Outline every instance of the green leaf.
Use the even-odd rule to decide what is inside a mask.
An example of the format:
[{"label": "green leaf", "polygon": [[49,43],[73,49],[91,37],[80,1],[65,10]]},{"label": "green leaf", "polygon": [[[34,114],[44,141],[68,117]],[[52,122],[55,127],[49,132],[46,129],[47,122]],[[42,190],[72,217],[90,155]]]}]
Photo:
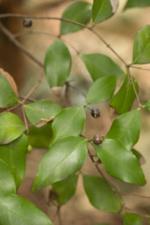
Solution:
[{"label": "green leaf", "polygon": [[123,216],[123,225],[143,225],[143,224],[142,220],[140,216],[134,213],[125,213]]},{"label": "green leaf", "polygon": [[141,7],[150,6],[150,0],[128,0],[125,6],[125,9],[136,7]]},{"label": "green leaf", "polygon": [[29,143],[32,147],[37,148],[46,148],[46,149],[48,148],[52,138],[52,130],[51,123],[49,123],[41,127],[33,127],[35,126],[30,127],[28,135],[29,139]]},{"label": "green leaf", "polygon": [[3,197],[4,196],[0,196],[0,213],[1,211],[0,218],[0,224],[5,225],[36,225],[52,225],[51,221],[49,219],[46,214],[45,214],[30,202],[21,197],[18,196],[14,194],[11,194],[11,195]]},{"label": "green leaf", "polygon": [[94,0],[92,11],[92,17],[94,22],[97,23],[101,22],[109,18],[114,14],[111,2],[110,0]]},{"label": "green leaf", "polygon": [[86,116],[85,111],[83,107],[69,107],[64,109],[63,109],[57,116],[52,124],[53,136],[53,141],[55,141],[62,138],[70,136],[75,136],[80,135],[84,127]]},{"label": "green leaf", "polygon": [[4,108],[13,106],[18,103],[18,100],[16,95],[9,83],[7,79],[3,76],[4,75],[0,73],[0,108]]},{"label": "green leaf", "polygon": [[23,136],[14,141],[9,144],[5,145],[0,145],[0,159],[4,160],[7,164],[8,164],[9,168],[14,176],[14,177],[16,184],[17,188],[20,185],[22,180],[23,180],[25,173],[25,166],[27,151],[28,144],[28,140],[26,136],[24,134]]},{"label": "green leaf", "polygon": [[137,32],[134,42],[133,53],[133,64],[146,64],[150,63],[150,40],[149,42],[150,38],[150,25],[147,25],[145,26]]},{"label": "green leaf", "polygon": [[116,140],[110,139],[105,139],[105,140],[101,145],[97,146],[95,146],[97,154],[100,159],[104,165],[104,166],[106,170],[110,175],[115,177],[122,181],[133,184],[142,185],[146,184],[145,178],[138,159],[136,157],[132,152],[133,151],[128,151],[123,145]]},{"label": "green leaf", "polygon": [[90,88],[87,94],[87,98],[86,100],[88,104],[93,104],[105,101],[110,99],[112,96],[116,86],[116,77],[114,76],[103,76],[94,82]]},{"label": "green leaf", "polygon": [[140,111],[138,110],[132,110],[132,111],[125,113],[119,116],[114,120],[110,129],[106,137],[112,139],[114,139],[121,143],[125,148],[129,150],[131,149],[133,145],[135,145],[139,138],[140,132],[141,122],[141,118]]},{"label": "green leaf", "polygon": [[124,81],[122,85],[118,91],[115,96],[113,96],[111,103],[111,105],[117,112],[122,114],[123,113],[128,112],[131,108],[136,97],[135,91],[135,89],[138,94],[138,85],[136,81],[134,79],[133,82],[126,76]]},{"label": "green leaf", "polygon": [[117,213],[121,208],[121,200],[119,196],[116,192],[114,192],[112,188],[107,182],[104,178],[100,177],[92,176],[87,176],[87,175],[83,177],[84,183],[84,188],[88,198],[90,202],[95,208],[106,211],[106,212]]},{"label": "green leaf", "polygon": [[0,144],[7,144],[13,141],[19,137],[23,134],[25,130],[25,126],[24,125],[18,116],[10,112],[4,112],[0,114]]},{"label": "green leaf", "polygon": [[1,195],[7,195],[13,193],[17,192],[16,191],[16,187],[14,179],[12,174],[8,166],[4,161],[0,159],[0,191]]},{"label": "green leaf", "polygon": [[59,105],[52,102],[48,100],[40,100],[33,103],[28,104],[24,106],[26,115],[31,124],[32,124],[39,127],[47,123],[53,119],[54,119],[55,116],[61,111],[61,107]]},{"label": "green leaf", "polygon": [[46,53],[44,67],[45,65],[45,72],[48,83],[50,87],[59,86],[63,86],[65,83],[70,73],[71,69],[71,56],[68,49],[65,44],[61,41],[60,40],[56,40],[48,49]]},{"label": "green leaf", "polygon": [[70,176],[80,169],[84,162],[86,157],[87,151],[87,145],[86,141],[82,138],[78,137],[68,137],[58,141],[51,145],[49,150],[45,155],[41,161],[38,170],[33,186],[33,189],[36,190],[49,185],[65,179],[66,178]]},{"label": "green leaf", "polygon": [[[84,28],[84,24],[85,25],[90,22],[91,16],[91,4],[88,3],[83,1],[77,1],[67,7],[64,12],[62,16],[62,19],[67,20],[73,21],[80,24],[76,24],[63,21],[61,22],[60,33],[62,34],[66,34],[78,31]],[[83,25],[78,25],[81,24]]]},{"label": "green leaf", "polygon": [[102,54],[94,53],[95,54],[90,54],[82,55],[82,59],[85,64],[87,69],[91,76],[93,80],[95,80],[103,76],[108,76],[113,74],[114,76],[119,77],[122,75],[124,75],[124,73],[120,68],[112,59],[107,56]]},{"label": "green leaf", "polygon": [[52,193],[53,191],[56,195],[56,199],[59,204],[62,205],[66,203],[72,198],[75,193],[77,184],[78,176],[76,175],[72,175],[72,176],[62,181],[57,182],[52,185]]},{"label": "green leaf", "polygon": [[150,111],[150,100],[148,100],[148,101],[144,103],[144,108],[149,111]]}]

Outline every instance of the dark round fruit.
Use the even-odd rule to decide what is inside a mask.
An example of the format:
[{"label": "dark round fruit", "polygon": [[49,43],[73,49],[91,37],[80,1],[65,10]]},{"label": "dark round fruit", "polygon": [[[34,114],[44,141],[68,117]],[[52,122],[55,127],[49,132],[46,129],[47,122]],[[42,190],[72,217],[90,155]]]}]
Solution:
[{"label": "dark round fruit", "polygon": [[25,18],[23,21],[23,26],[27,28],[33,27],[32,26],[32,19],[28,18]]},{"label": "dark round fruit", "polygon": [[100,139],[99,135],[95,135],[93,138],[93,143],[97,145],[101,144],[102,142],[101,137]]},{"label": "dark round fruit", "polygon": [[92,114],[90,115],[94,118],[99,118],[101,115],[100,110],[97,108],[92,108],[90,113]]}]

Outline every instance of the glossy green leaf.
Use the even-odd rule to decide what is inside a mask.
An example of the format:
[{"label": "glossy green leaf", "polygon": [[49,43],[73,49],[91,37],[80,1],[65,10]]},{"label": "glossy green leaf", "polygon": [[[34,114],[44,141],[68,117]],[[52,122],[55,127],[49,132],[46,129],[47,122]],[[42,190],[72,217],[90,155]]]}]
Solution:
[{"label": "glossy green leaf", "polygon": [[95,54],[90,54],[82,55],[82,58],[88,71],[90,74],[93,80],[95,80],[101,77],[107,75],[105,76],[113,75],[117,77],[118,77],[124,74],[124,73],[120,68],[112,59],[107,56],[102,54],[94,53]]},{"label": "glossy green leaf", "polygon": [[55,141],[62,138],[70,136],[75,136],[80,135],[84,127],[86,116],[85,111],[83,107],[78,107],[78,106],[76,107],[69,107],[62,110],[55,119],[52,125],[53,135],[53,141]]},{"label": "glossy green leaf", "polygon": [[26,136],[24,134],[23,136],[14,141],[9,144],[5,145],[0,145],[0,159],[4,160],[7,164],[8,164],[9,168],[14,176],[15,181],[17,186],[18,187],[23,179],[25,174],[25,166],[27,151],[28,144],[28,140]]},{"label": "glossy green leaf", "polygon": [[123,113],[128,112],[131,108],[136,97],[135,91],[135,89],[138,94],[138,85],[136,81],[134,79],[133,82],[126,76],[126,77],[122,85],[118,91],[112,99],[111,104],[111,105],[117,112],[122,114]]},{"label": "glossy green leaf", "polygon": [[61,205],[65,204],[66,203],[74,196],[76,189],[78,177],[77,175],[72,175],[72,176],[66,179],[53,184],[52,186],[52,190],[56,195],[56,201]]},{"label": "glossy green leaf", "polygon": [[142,220],[140,216],[134,213],[125,213],[123,216],[123,225],[143,225],[143,224]]},{"label": "glossy green leaf", "polygon": [[0,75],[0,108],[4,108],[13,106],[18,103],[18,100],[16,95],[9,83],[5,77],[1,74]]},{"label": "glossy green leaf", "polygon": [[133,63],[136,64],[146,64],[150,63],[150,41],[149,43],[150,37],[150,25],[147,25],[145,26],[137,32],[134,42],[133,53]]},{"label": "glossy green leaf", "polygon": [[46,149],[48,148],[50,143],[52,139],[52,132],[51,123],[49,123],[41,127],[37,127],[31,126],[29,130],[28,136],[29,140],[29,143],[32,147],[37,148],[46,148]]},{"label": "glossy green leaf", "polygon": [[140,111],[136,110],[132,110],[132,111],[125,113],[119,116],[114,120],[110,129],[108,133],[107,134],[107,138],[114,139],[121,143],[125,148],[129,150],[131,149],[133,145],[135,145],[139,138],[140,133],[141,121]]},{"label": "glossy green leaf", "polygon": [[71,23],[63,21],[61,22],[60,33],[62,34],[66,34],[78,31],[84,28],[83,26],[90,22],[91,16],[91,4],[88,3],[83,1],[78,1],[73,3],[66,8],[62,16],[62,19],[67,20],[73,21],[77,23],[79,23],[80,24],[75,24],[70,22]]},{"label": "glossy green leaf", "polygon": [[17,192],[16,191],[16,187],[15,183],[14,178],[7,164],[1,159],[0,160],[0,194],[3,195],[7,195],[13,193]]},{"label": "glossy green leaf", "polygon": [[136,7],[141,7],[150,6],[150,0],[127,0],[127,2],[125,6],[125,9]]},{"label": "glossy green leaf", "polygon": [[121,208],[121,200],[119,196],[116,192],[114,192],[112,188],[103,177],[89,176],[87,175],[83,177],[84,184],[84,188],[88,198],[90,202],[95,208],[106,211],[107,212],[117,213]]},{"label": "glossy green leaf", "polygon": [[94,22],[97,23],[101,22],[109,18],[114,14],[112,4],[110,0],[94,0],[93,4],[92,13],[92,17]]},{"label": "glossy green leaf", "polygon": [[16,115],[10,112],[4,112],[0,114],[0,144],[7,144],[13,141],[19,137],[24,133],[25,129],[25,127],[23,123],[20,118]]},{"label": "glossy green leaf", "polygon": [[88,104],[93,104],[109,100],[112,96],[116,86],[116,77],[114,76],[103,76],[94,82],[90,88],[87,94],[87,98],[86,100]]},{"label": "glossy green leaf", "polygon": [[133,184],[142,185],[146,184],[145,178],[138,159],[136,157],[132,152],[133,151],[128,151],[123,145],[116,140],[110,139],[105,139],[105,140],[101,145],[97,146],[95,146],[96,150],[98,156],[102,162],[106,170],[110,175],[115,177],[122,181]]},{"label": "glossy green leaf", "polygon": [[87,145],[86,141],[82,138],[78,137],[68,137],[58,141],[51,145],[49,150],[45,155],[41,161],[39,165],[38,171],[33,185],[33,189],[36,190],[49,185],[65,179],[66,178],[70,176],[80,169],[84,162],[86,157],[87,151]]},{"label": "glossy green leaf", "polygon": [[48,100],[40,100],[33,103],[28,104],[24,106],[26,115],[31,124],[32,124],[39,127],[47,123],[53,119],[54,119],[55,116],[61,111],[61,107],[59,105],[52,102]]},{"label": "glossy green leaf", "polygon": [[0,218],[0,224],[5,225],[36,225],[52,225],[51,221],[49,219],[46,214],[45,214],[34,205],[30,202],[21,197],[18,196],[14,194],[11,194],[11,195],[3,197],[4,196],[0,196],[0,213],[1,211]]},{"label": "glossy green leaf", "polygon": [[65,83],[66,82],[71,70],[71,56],[68,49],[65,44],[61,41],[60,40],[56,40],[48,49],[46,53],[44,66],[45,68],[45,73],[48,83],[50,87],[59,86],[63,86]]}]

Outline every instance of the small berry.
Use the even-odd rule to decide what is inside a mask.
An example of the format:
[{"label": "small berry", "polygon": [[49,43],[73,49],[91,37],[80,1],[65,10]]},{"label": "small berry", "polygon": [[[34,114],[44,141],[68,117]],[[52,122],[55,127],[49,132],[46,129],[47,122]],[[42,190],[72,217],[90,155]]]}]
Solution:
[{"label": "small berry", "polygon": [[93,138],[93,143],[97,145],[101,144],[102,142],[101,137],[100,139],[99,135],[95,135]]},{"label": "small berry", "polygon": [[33,27],[32,26],[32,20],[29,18],[25,18],[23,21],[23,26],[27,28]]},{"label": "small berry", "polygon": [[99,118],[101,115],[100,110],[97,108],[92,108],[90,113],[92,114],[90,115],[94,118]]}]

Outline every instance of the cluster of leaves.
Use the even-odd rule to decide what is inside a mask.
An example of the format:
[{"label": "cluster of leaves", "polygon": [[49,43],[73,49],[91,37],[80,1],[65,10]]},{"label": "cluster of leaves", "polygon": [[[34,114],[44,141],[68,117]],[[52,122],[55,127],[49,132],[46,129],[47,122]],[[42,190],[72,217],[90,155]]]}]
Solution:
[{"label": "cluster of leaves", "polygon": [[[99,104],[105,102],[115,109],[117,115],[113,122],[111,127],[101,144],[92,144],[95,153],[109,175],[123,182],[138,185],[144,185],[146,182],[140,163],[140,154],[133,148],[139,138],[140,133],[141,113],[141,107],[133,107],[139,88],[137,83],[130,74],[122,70],[119,65],[108,56],[97,52],[89,54],[83,54],[80,56],[91,78],[91,85],[88,91],[83,105],[73,106],[63,108],[57,104],[47,99],[36,100],[30,103],[23,104],[23,109],[28,120],[29,125],[28,129],[17,114],[10,112],[12,107],[22,106],[22,103],[10,80],[4,71],[0,70],[0,107],[3,111],[0,115],[0,188],[1,192],[0,197],[0,205],[1,211],[0,220],[0,224],[7,225],[29,224],[30,225],[39,224],[48,225],[52,224],[45,214],[38,209],[31,203],[16,194],[16,191],[19,187],[24,177],[27,152],[30,146],[44,148],[48,149],[40,163],[33,184],[33,192],[47,186],[51,186],[53,191],[56,195],[56,200],[59,205],[63,205],[75,194],[79,173],[88,155],[88,149],[91,144],[87,138],[83,136],[86,120],[86,112],[87,106],[92,108],[94,104]],[[116,9],[109,0],[94,0],[92,4],[82,1],[78,1],[70,5],[64,12],[61,19],[60,34],[65,35],[72,32],[76,32],[86,27],[91,20],[96,24],[104,21],[114,15]],[[68,48],[64,42],[60,40],[56,40],[51,44],[46,53],[44,62],[45,76],[50,87],[63,87],[69,80],[71,73],[72,58]],[[85,192],[91,204],[98,209],[113,213],[119,213],[123,207],[123,201],[117,190],[114,189],[105,177],[83,174],[83,183]],[[140,30],[135,37],[133,51],[133,59],[132,64],[143,64],[150,63],[150,26],[148,25]],[[140,216],[132,213],[125,212],[122,216],[124,225],[142,224],[142,220]],[[150,5],[150,1],[146,0],[142,2],[138,0],[128,0],[125,8]],[[142,104],[146,109],[150,110],[150,103],[148,102]],[[118,90],[118,83],[120,86]]]}]

